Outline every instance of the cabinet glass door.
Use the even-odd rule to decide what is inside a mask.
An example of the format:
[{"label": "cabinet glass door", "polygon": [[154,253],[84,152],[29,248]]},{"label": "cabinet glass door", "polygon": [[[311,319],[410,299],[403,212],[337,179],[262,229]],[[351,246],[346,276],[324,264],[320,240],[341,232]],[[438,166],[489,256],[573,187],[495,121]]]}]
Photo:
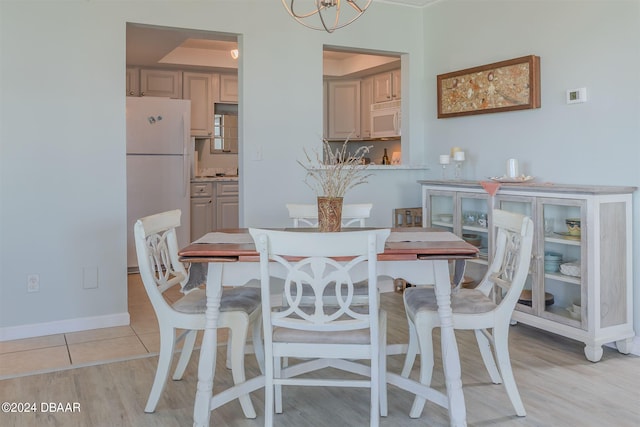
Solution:
[{"label": "cabinet glass door", "polygon": [[426,198],[427,227],[440,228],[452,232],[456,232],[454,225],[455,197],[455,193],[442,191],[431,191]]},{"label": "cabinet glass door", "polygon": [[[535,313],[535,300],[537,293],[534,285],[537,281],[535,257],[537,250],[537,243],[534,238],[532,253],[532,259],[529,272],[521,295],[516,305],[517,310],[529,313]],[[503,210],[524,215],[530,217],[534,223],[534,237],[535,235],[535,218],[534,199],[529,197],[511,196],[499,196],[497,199],[496,207]]]},{"label": "cabinet glass door", "polygon": [[461,231],[463,239],[480,249],[479,258],[487,265],[489,241],[488,225],[488,197],[484,194],[461,194],[459,202],[460,206],[460,213]]},{"label": "cabinet glass door", "polygon": [[542,262],[544,281],[543,291],[547,301],[546,305],[540,307],[542,316],[573,326],[580,327],[586,323],[585,315],[586,311],[586,293],[583,289],[583,281],[587,282],[585,277],[587,257],[584,242],[585,237],[581,233],[580,224],[585,223],[585,206],[583,200],[551,199],[540,199],[539,214],[541,226],[544,227]]},{"label": "cabinet glass door", "polygon": [[467,282],[467,286],[474,286],[474,284],[478,284],[485,275],[487,271],[489,252],[492,238],[489,233],[489,218],[488,214],[489,208],[489,198],[487,194],[483,192],[481,193],[458,193],[458,221],[460,225],[460,236],[469,243],[479,248],[478,258],[466,261],[465,274],[465,279]]}]

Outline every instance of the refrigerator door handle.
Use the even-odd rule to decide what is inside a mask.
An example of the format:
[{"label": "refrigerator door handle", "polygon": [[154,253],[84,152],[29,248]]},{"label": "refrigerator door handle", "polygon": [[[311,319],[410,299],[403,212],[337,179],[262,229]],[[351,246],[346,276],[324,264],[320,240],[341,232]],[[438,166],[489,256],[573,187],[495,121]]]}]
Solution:
[{"label": "refrigerator door handle", "polygon": [[188,192],[190,181],[190,160],[189,142],[190,140],[189,135],[190,131],[190,127],[187,127],[187,119],[189,114],[185,112],[182,116],[182,120],[183,148],[183,178],[184,183],[183,192],[183,197],[188,197]]}]

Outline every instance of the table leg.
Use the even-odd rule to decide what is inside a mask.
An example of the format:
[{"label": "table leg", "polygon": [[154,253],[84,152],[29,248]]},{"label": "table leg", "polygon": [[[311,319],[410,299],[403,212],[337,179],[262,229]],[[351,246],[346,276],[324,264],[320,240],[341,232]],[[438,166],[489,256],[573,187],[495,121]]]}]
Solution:
[{"label": "table leg", "polygon": [[207,300],[205,316],[206,320],[198,367],[198,377],[197,388],[194,407],[194,427],[208,427],[210,418],[210,404],[212,396],[216,360],[217,338],[217,327],[222,288],[222,275],[223,263],[210,262],[208,268],[206,291]]},{"label": "table leg", "polygon": [[466,412],[461,377],[461,370],[458,350],[453,327],[453,322],[451,304],[451,288],[448,265],[448,261],[444,260],[436,260],[434,265],[435,283],[435,291],[441,325],[441,341],[443,365],[449,406],[450,426],[466,426]]}]

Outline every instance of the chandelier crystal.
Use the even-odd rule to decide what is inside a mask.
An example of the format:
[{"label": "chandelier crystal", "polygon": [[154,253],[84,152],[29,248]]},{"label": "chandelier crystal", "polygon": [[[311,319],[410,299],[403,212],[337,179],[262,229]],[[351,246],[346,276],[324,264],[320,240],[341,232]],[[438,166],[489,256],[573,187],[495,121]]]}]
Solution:
[{"label": "chandelier crystal", "polygon": [[353,22],[363,14],[372,2],[371,0],[281,0],[288,13],[297,21],[301,24],[309,28],[317,30],[323,30],[330,33]]}]

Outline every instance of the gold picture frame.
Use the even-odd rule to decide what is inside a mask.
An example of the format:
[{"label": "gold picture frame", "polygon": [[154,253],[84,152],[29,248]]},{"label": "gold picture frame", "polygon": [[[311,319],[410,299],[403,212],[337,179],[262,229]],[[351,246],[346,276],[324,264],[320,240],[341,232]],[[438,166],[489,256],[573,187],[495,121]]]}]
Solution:
[{"label": "gold picture frame", "polygon": [[437,86],[438,118],[443,118],[508,111],[540,108],[540,57],[533,55],[522,57],[443,74],[437,76]]}]

